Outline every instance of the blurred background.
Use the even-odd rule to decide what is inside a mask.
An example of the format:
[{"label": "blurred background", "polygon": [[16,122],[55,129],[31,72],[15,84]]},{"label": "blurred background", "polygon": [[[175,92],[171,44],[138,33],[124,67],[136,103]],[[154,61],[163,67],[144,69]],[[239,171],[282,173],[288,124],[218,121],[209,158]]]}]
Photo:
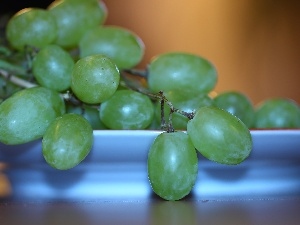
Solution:
[{"label": "blurred background", "polygon": [[[247,94],[254,104],[271,97],[285,97],[293,99],[300,104],[300,12],[300,1],[294,0],[231,0],[227,1],[221,0],[191,0],[187,1],[177,0],[153,0],[149,1],[135,0],[103,0],[108,10],[108,16],[106,24],[122,26],[131,30],[141,37],[145,44],[146,48],[144,59],[137,67],[144,68],[153,56],[170,51],[183,51],[198,54],[210,60],[217,67],[219,78],[215,91],[219,92],[231,90],[237,90]],[[15,11],[24,7],[46,7],[53,1],[32,1],[0,0],[1,13],[9,11]]]}]

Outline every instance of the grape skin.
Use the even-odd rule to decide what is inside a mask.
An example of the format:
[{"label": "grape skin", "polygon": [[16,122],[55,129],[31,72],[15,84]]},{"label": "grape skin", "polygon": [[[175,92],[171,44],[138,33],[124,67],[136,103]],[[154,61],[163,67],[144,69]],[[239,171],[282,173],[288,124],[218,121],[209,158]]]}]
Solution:
[{"label": "grape skin", "polygon": [[254,125],[255,116],[254,107],[249,98],[245,95],[239,92],[235,91],[227,91],[225,92],[219,93],[213,100],[214,105],[231,113],[236,116],[240,119],[246,124],[248,128],[252,128]]},{"label": "grape skin", "polygon": [[43,87],[35,87],[31,88],[25,89],[17,92],[0,104],[0,141],[5,144],[12,145],[26,143],[41,138],[49,124],[57,117],[65,113],[65,105],[58,93]]},{"label": "grape skin", "polygon": [[151,61],[149,65],[148,80],[148,84],[149,88],[152,92],[156,93],[160,91],[166,92],[171,91],[189,91],[193,95],[197,95],[201,93],[209,93],[213,89],[216,84],[217,80],[217,73],[214,66],[207,60],[199,56],[187,53],[179,52],[171,52],[169,53],[165,53],[157,56]]},{"label": "grape skin", "polygon": [[99,111],[101,121],[105,124],[105,126],[111,129],[122,129],[120,130],[129,129],[144,129],[148,127],[151,123],[153,119],[154,113],[154,108],[152,103],[149,97],[137,92],[130,90],[118,90],[113,96],[106,101],[101,104]]},{"label": "grape skin", "polygon": [[300,109],[298,104],[294,101],[290,99],[284,98],[273,98],[271,99],[267,99],[262,102],[256,107],[255,116],[255,128],[260,128],[264,129],[269,128],[300,128]]},{"label": "grape skin", "polygon": [[107,56],[112,59],[120,70],[124,69],[128,69],[134,67],[141,61],[144,54],[144,44],[138,36],[132,32],[124,28],[116,26],[101,26],[90,30],[82,37],[79,44],[80,54],[80,58],[87,56],[95,54],[103,54]]},{"label": "grape skin", "polygon": [[82,101],[89,104],[97,104],[102,102],[110,98],[114,94],[117,89],[119,85],[120,78],[120,74],[118,69],[113,61],[104,55],[92,55],[80,59],[75,63],[71,78],[71,88],[75,95]]},{"label": "grape skin", "polygon": [[166,200],[173,200],[171,201],[179,200],[189,194],[195,184],[198,172],[198,160],[196,151],[187,134],[181,131],[170,133],[164,132],[157,136],[149,150],[147,163],[149,180],[153,190],[157,195]]},{"label": "grape skin", "polygon": [[72,0],[74,1],[66,0],[56,0],[51,3],[47,8],[50,13],[54,18],[56,22],[58,31],[57,39],[54,42],[64,48],[69,49],[77,47],[81,38],[87,31],[104,23],[107,16],[107,12],[105,4],[102,1],[101,4],[95,0],[86,1]]},{"label": "grape skin", "polygon": [[23,51],[26,45],[40,48],[54,42],[57,36],[57,27],[54,19],[50,13],[46,10],[37,8],[25,8],[16,13],[12,18],[8,21],[6,29],[6,35],[7,39],[13,48],[18,50]]},{"label": "grape skin", "polygon": [[205,157],[212,161],[223,164],[232,165],[238,164],[245,160],[250,155],[252,148],[252,138],[250,132],[245,124],[239,119],[227,111],[211,106],[199,108],[196,112],[194,118],[189,121],[187,127],[187,132],[197,150]]},{"label": "grape skin", "polygon": [[54,168],[58,169],[63,170],[71,169],[77,165],[87,156],[91,149],[93,142],[93,130],[89,122],[85,118],[80,115],[71,113],[67,113],[55,119],[49,126],[45,132],[43,136],[42,145],[42,149],[43,155],[47,163]]},{"label": "grape skin", "polygon": [[58,45],[51,44],[41,49],[35,57],[33,61],[32,70],[34,76],[39,84],[43,86],[54,90],[60,92],[69,89],[71,81],[71,76],[73,69],[75,63],[73,59],[70,54]]}]

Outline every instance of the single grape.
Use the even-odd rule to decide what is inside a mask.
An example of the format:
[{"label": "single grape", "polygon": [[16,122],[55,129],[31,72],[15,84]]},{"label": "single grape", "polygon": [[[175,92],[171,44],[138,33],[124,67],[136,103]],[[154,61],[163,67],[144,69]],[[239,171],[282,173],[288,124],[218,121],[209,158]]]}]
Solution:
[{"label": "single grape", "polygon": [[68,0],[56,0],[51,3],[48,7],[49,12],[54,17],[57,24],[58,30],[58,36],[55,43],[65,48],[73,48],[78,46],[79,41],[84,34],[89,30],[93,28],[103,24],[106,19],[107,15],[107,10],[105,4],[96,0],[85,1],[75,0],[72,1]]},{"label": "single grape", "polygon": [[43,48],[38,52],[33,61],[32,68],[32,72],[37,81],[40,85],[60,92],[69,89],[71,81],[71,76],[73,69],[75,63],[71,55],[59,46],[52,44]]},{"label": "single grape", "polygon": [[69,113],[55,119],[49,126],[43,136],[42,143],[42,149],[43,155],[47,163],[54,168],[62,170],[66,170],[74,167],[80,163],[89,153],[93,144],[93,130],[90,124],[85,118],[77,114]]},{"label": "single grape", "polygon": [[154,114],[154,110],[153,105],[149,97],[138,92],[130,90],[118,90],[112,97],[105,101],[100,105],[100,118],[102,121],[108,128],[117,130],[118,129],[144,129],[148,127],[151,123],[153,119]]},{"label": "single grape", "polygon": [[47,10],[36,8],[25,8],[16,13],[8,22],[6,28],[6,37],[12,47],[18,50],[23,51],[25,46],[43,47],[49,44],[54,42],[57,36],[57,28],[55,20],[51,14]]},{"label": "single grape", "polygon": [[255,128],[264,128],[262,129],[269,128],[300,128],[300,112],[299,105],[294,101],[290,99],[286,98],[274,98],[270,99],[266,99],[256,106],[255,119]]},{"label": "single grape", "polygon": [[162,91],[166,92],[171,91],[188,91],[196,95],[200,93],[209,93],[213,89],[216,84],[217,80],[217,73],[215,67],[207,60],[202,57],[195,55],[187,53],[179,52],[172,52],[159,55],[152,60],[149,65],[148,78],[148,84],[150,89],[155,93]]},{"label": "single grape", "polygon": [[187,133],[195,147],[203,156],[213,161],[223,164],[235,165],[240,163],[246,159],[250,155],[252,148],[252,138],[250,132],[245,124],[235,116],[228,112],[219,108],[211,106],[206,107],[202,107],[196,111],[194,118],[189,121],[187,125]]},{"label": "single grape", "polygon": [[100,130],[107,129],[106,127],[100,119],[99,112],[99,110],[98,109],[88,105],[85,105],[75,106],[71,104],[66,104],[66,109],[67,113],[75,113],[81,115],[86,119],[88,120],[94,130]]},{"label": "single grape", "polygon": [[244,94],[240,92],[236,91],[227,91],[217,95],[213,100],[214,105],[231,113],[236,116],[243,121],[248,128],[252,128],[254,124],[255,116],[254,107],[252,103],[248,97]]},{"label": "single grape", "polygon": [[65,106],[64,102],[58,93],[49,89],[42,87],[34,87],[32,88],[24,89],[17,92],[1,103],[0,108],[0,142],[10,145],[22,144],[41,138],[49,124],[57,117],[65,113]]},{"label": "single grape", "polygon": [[113,60],[116,64],[120,70],[135,67],[142,59],[144,52],[144,45],[141,39],[135,34],[133,32],[121,27],[115,26],[101,26],[90,30],[81,39],[79,44],[80,56],[83,57],[95,54],[103,54],[107,56]]},{"label": "single grape", "polygon": [[110,98],[114,94],[118,87],[120,79],[120,74],[118,69],[113,61],[107,57],[103,55],[93,55],[82,58],[75,63],[71,79],[71,89],[80,100],[86,103],[93,104],[97,104],[102,102]]},{"label": "single grape", "polygon": [[186,133],[180,131],[171,133],[164,132],[157,136],[149,150],[147,166],[148,166],[148,175],[151,186],[153,190],[157,195],[166,200],[179,200],[181,199],[190,193],[196,181],[198,170],[198,160],[196,151],[190,139]]},{"label": "single grape", "polygon": [[[213,101],[212,100],[207,94],[203,94],[193,95],[192,93],[180,91],[179,92],[175,91],[170,91],[163,94],[167,97],[167,99],[171,102],[174,107],[188,113],[191,113],[195,111],[199,108],[204,106],[208,106],[212,105]],[[175,111],[172,115],[172,124],[175,130],[186,130],[188,119],[187,117],[180,114],[176,112]],[[159,100],[156,104],[155,109],[155,118],[159,123],[161,120],[161,106]],[[164,111],[165,119],[167,122],[170,111],[170,108],[166,103],[164,106]]]}]

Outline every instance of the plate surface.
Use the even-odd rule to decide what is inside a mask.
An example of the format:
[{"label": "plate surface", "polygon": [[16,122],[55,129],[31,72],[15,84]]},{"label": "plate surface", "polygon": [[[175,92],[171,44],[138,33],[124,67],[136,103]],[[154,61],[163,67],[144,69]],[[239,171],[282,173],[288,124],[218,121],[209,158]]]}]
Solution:
[{"label": "plate surface", "polygon": [[[41,140],[22,145],[14,146],[0,145],[0,175],[2,175],[2,184],[5,179],[8,193],[1,197],[16,199],[44,199],[103,200],[145,200],[154,198],[147,176],[147,158],[148,150],[154,139],[161,131],[99,131],[94,131],[94,146],[87,158],[79,166],[67,171],[59,171],[52,168],[45,163],[41,153]],[[198,200],[243,199],[276,198],[282,198],[300,196],[300,130],[251,130],[253,141],[253,150],[249,158],[238,166],[228,166],[215,163],[208,160],[199,155],[199,171],[197,181],[192,192],[187,198]]]}]

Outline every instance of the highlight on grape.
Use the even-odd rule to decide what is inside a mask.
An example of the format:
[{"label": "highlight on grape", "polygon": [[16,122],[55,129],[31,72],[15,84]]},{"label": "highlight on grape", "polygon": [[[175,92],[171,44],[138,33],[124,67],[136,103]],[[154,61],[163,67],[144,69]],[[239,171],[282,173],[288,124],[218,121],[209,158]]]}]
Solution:
[{"label": "highlight on grape", "polygon": [[0,142],[9,145],[23,144],[38,139],[42,141],[42,153],[47,164],[59,170],[71,169],[81,163],[89,153],[93,144],[93,130],[101,129],[122,130],[163,130],[161,134],[157,136],[149,150],[147,163],[149,183],[156,194],[166,200],[180,200],[190,193],[196,181],[198,172],[198,153],[214,162],[229,165],[239,165],[251,154],[252,144],[250,129],[293,128],[300,128],[300,112],[299,105],[291,99],[281,98],[267,99],[257,106],[253,105],[250,99],[243,93],[232,90],[212,96],[218,77],[216,67],[207,59],[199,55],[179,51],[162,53],[153,58],[145,69],[136,69],[143,58],[145,46],[141,38],[135,33],[126,28],[117,25],[109,26],[105,24],[108,12],[104,2],[100,0],[55,0],[46,9],[36,8],[24,8],[8,19],[4,36],[0,40]]}]

